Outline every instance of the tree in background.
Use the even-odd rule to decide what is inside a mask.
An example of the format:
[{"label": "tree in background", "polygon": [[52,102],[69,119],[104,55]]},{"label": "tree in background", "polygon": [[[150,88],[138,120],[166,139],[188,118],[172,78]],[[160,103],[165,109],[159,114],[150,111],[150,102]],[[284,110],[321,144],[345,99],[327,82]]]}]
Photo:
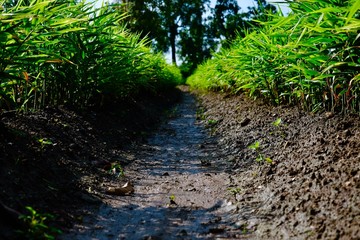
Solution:
[{"label": "tree in background", "polygon": [[266,0],[256,0],[257,4],[257,6],[255,7],[249,7],[249,13],[248,11],[249,16],[248,16],[252,21],[252,26],[259,27],[259,25],[253,20],[258,20],[262,22],[265,22],[270,20],[269,18],[269,14],[267,13],[272,13],[272,14],[276,13],[277,10],[275,6],[266,2]]},{"label": "tree in background", "polygon": [[141,37],[149,37],[152,41],[154,51],[171,52],[172,63],[177,64],[177,56],[179,56],[182,63],[181,67],[184,77],[189,76],[196,68],[198,64],[211,57],[211,52],[216,50],[220,44],[223,46],[229,45],[232,40],[238,35],[242,35],[246,31],[259,26],[251,19],[256,19],[263,20],[266,11],[276,11],[275,7],[269,4],[264,0],[255,0],[257,6],[249,8],[247,12],[240,12],[240,8],[236,0],[217,0],[214,8],[210,9],[210,0],[115,0],[123,5],[123,11],[128,12],[130,16],[127,20],[129,29],[134,32],[140,33]]},{"label": "tree in background", "polygon": [[182,62],[181,68],[183,74],[185,78],[194,71],[197,65],[203,62],[203,61],[211,56],[211,51],[214,49],[215,45],[213,41],[213,36],[209,34],[209,28],[204,15],[207,10],[205,3],[208,1],[199,0],[197,1],[192,1],[182,6],[181,26],[179,28],[179,37],[178,44],[179,48],[178,53]]},{"label": "tree in background", "polygon": [[243,29],[247,27],[246,25],[247,21],[245,20],[249,15],[246,13],[240,13],[240,8],[236,0],[217,0],[215,7],[211,10],[211,14],[208,18],[210,27],[209,29],[214,39],[217,39],[217,44],[221,43],[223,45],[235,38],[239,29]]},{"label": "tree in background", "polygon": [[164,17],[161,15],[165,14],[163,7],[161,7],[162,1],[154,0],[124,0],[120,1],[116,1],[123,4],[123,11],[129,13],[129,17],[126,19],[129,29],[133,32],[139,33],[142,38],[147,37],[153,41],[153,49],[157,52],[161,51],[163,52],[167,52],[170,45],[169,40],[170,42],[169,35],[170,29],[164,21]]},{"label": "tree in background", "polygon": [[[197,42],[191,45],[196,46],[201,45],[198,40],[200,39],[197,34],[203,32],[202,27],[203,29],[202,17],[206,10],[204,6],[209,0],[136,0],[117,0],[116,2],[127,6],[126,9],[130,15],[128,22],[128,26],[131,31],[140,33],[142,37],[148,36],[152,41],[153,47],[155,51],[167,52],[170,48],[173,63],[176,64],[177,60],[177,53],[181,53],[181,50],[177,51],[177,46],[182,44],[178,42],[182,40],[182,38],[178,36],[189,36],[197,38]],[[187,30],[192,29],[190,35],[183,32]],[[186,51],[182,51],[186,54],[189,53]],[[192,31],[196,28],[195,32]]]},{"label": "tree in background", "polygon": [[8,0],[3,3],[6,8],[15,6],[20,3],[21,5],[26,6],[30,5],[30,0]]}]

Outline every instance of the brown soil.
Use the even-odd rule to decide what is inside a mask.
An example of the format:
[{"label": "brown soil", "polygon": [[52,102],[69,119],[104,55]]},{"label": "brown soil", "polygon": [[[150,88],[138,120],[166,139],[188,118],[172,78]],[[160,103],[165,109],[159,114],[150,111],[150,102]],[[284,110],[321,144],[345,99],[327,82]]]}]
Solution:
[{"label": "brown soil", "polygon": [[[101,204],[101,198],[95,194],[100,188],[98,184],[114,176],[109,172],[112,163],[128,164],[119,156],[131,145],[144,140],[147,136],[149,131],[157,126],[166,112],[180,97],[180,91],[173,91],[165,96],[142,96],[141,100],[131,100],[110,105],[101,109],[92,109],[81,111],[62,106],[55,108],[50,107],[38,112],[25,114],[18,114],[14,112],[4,112],[0,116],[0,200],[7,206],[23,214],[30,214],[24,206],[30,206],[40,213],[50,213],[57,216],[55,224],[56,228],[65,229],[70,227],[82,216],[76,211],[84,206]],[[0,239],[13,239],[16,235],[13,230],[20,227],[15,223],[9,223],[8,219],[0,214]]]},{"label": "brown soil", "polygon": [[[216,120],[218,124],[214,128],[214,133],[221,135],[219,142],[224,152],[228,153],[228,160],[232,162],[238,187],[242,190],[235,196],[238,202],[238,217],[244,226],[254,226],[254,233],[257,238],[265,239],[360,239],[360,233],[360,138],[359,116],[339,116],[328,113],[310,114],[293,107],[272,107],[260,102],[250,101],[246,97],[217,94],[200,95],[206,119]],[[255,159],[259,155],[247,147],[259,140],[262,156],[271,158],[272,164],[264,162],[258,164]],[[276,128],[272,123],[280,117],[283,123]],[[252,208],[251,215],[246,211]]]},{"label": "brown soil", "polygon": [[[86,111],[80,114],[67,108],[49,108],[37,113],[24,115],[7,113],[1,115],[0,128],[0,200],[15,210],[25,213],[24,206],[29,205],[42,212],[49,212],[58,216],[55,224],[66,232],[60,239],[210,239],[214,238],[231,239],[245,238],[254,239],[358,239],[360,235],[360,211],[359,116],[343,117],[326,113],[309,114],[293,107],[272,107],[260,102],[250,101],[246,97],[217,94],[197,94],[201,107],[196,108],[194,97],[183,92],[181,103],[166,114],[170,117],[154,132],[147,127],[158,125],[162,111],[172,105],[150,98],[99,111]],[[125,196],[116,196],[105,194],[108,187],[118,187],[129,180],[134,186],[135,192]],[[118,176],[118,172],[109,171],[112,163],[121,163],[125,172],[125,177]],[[0,230],[0,238],[12,238],[8,224],[2,223]],[[247,147],[257,141],[261,144],[257,153]],[[260,154],[272,162],[255,160]],[[282,122],[276,127],[272,123],[280,117]],[[42,145],[38,139],[48,140]]]},{"label": "brown soil", "polygon": [[[173,117],[163,123],[161,127],[141,145],[135,146],[121,157],[133,160],[125,167],[126,179],[134,185],[135,192],[127,196],[111,197],[103,198],[104,204],[87,216],[82,223],[78,223],[70,233],[63,235],[61,239],[180,239],[200,239],[216,237],[235,237],[240,236],[241,232],[237,233],[226,218],[226,214],[236,209],[236,206],[226,199],[230,197],[227,187],[231,184],[231,175],[226,171],[226,165],[219,157],[215,138],[211,138],[203,126],[196,124],[196,107],[194,97],[185,92],[182,102],[173,110]],[[103,183],[104,186],[121,187],[123,178],[115,181]]]}]

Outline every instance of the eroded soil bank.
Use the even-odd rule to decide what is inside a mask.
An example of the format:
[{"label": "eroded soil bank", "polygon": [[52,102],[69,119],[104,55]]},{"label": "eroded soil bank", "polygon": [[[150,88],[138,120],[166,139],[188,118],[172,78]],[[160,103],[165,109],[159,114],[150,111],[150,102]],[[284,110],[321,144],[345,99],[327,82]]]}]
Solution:
[{"label": "eroded soil bank", "polygon": [[[206,121],[216,123],[213,127],[215,133],[221,136],[219,140],[221,148],[229,157],[233,164],[234,177],[240,190],[236,195],[238,203],[238,217],[242,220],[244,225],[255,225],[255,237],[261,239],[360,239],[360,132],[358,116],[339,116],[328,113],[309,114],[292,107],[272,107],[260,102],[251,101],[241,96],[231,96],[219,94],[198,95],[204,108],[203,117]],[[259,155],[272,160],[272,164],[263,161],[259,163],[255,160]],[[259,148],[257,152],[247,147],[255,142],[259,142]],[[243,215],[243,211],[248,208],[254,209],[250,215]]]}]

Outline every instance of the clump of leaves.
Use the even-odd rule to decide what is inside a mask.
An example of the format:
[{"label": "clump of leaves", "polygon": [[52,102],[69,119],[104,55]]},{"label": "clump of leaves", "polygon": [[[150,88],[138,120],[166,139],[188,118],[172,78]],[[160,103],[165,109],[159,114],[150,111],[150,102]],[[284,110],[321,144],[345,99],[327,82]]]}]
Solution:
[{"label": "clump of leaves", "polygon": [[22,219],[28,227],[28,228],[29,229],[17,231],[23,238],[28,239],[46,239],[51,240],[56,238],[56,236],[62,233],[61,230],[58,229],[49,225],[48,222],[54,220],[55,217],[52,215],[47,213],[43,214],[39,213],[31,207],[27,205],[26,209],[27,209],[29,213],[20,216],[20,219]]},{"label": "clump of leaves", "polygon": [[40,143],[42,144],[40,145],[49,145],[53,144],[52,141],[45,138],[42,138],[37,141]]},{"label": "clump of leaves", "polygon": [[266,158],[262,152],[261,147],[261,146],[259,141],[256,141],[256,142],[248,146],[248,148],[254,150],[256,153],[257,154],[256,161],[260,163],[264,162],[264,161],[270,164],[273,162],[271,158],[267,157]]},{"label": "clump of leaves", "polygon": [[208,119],[205,126],[206,128],[210,129],[211,136],[212,135],[214,134],[216,130],[216,126],[219,122],[218,120],[212,119]]}]

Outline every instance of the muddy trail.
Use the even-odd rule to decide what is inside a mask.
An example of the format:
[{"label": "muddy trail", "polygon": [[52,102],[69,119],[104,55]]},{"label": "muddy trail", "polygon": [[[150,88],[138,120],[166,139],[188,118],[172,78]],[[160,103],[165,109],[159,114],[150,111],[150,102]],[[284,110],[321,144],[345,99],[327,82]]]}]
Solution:
[{"label": "muddy trail", "polygon": [[[61,106],[29,114],[1,113],[0,118],[0,201],[18,213],[26,213],[23,206],[31,206],[41,213],[52,213],[58,218],[51,224],[64,232],[58,239],[307,239],[360,239],[360,119],[358,115],[343,115],[326,112],[308,113],[294,106],[271,106],[265,102],[250,100],[246,96],[215,93],[188,92],[185,86],[177,91],[156,98],[143,96],[141,100],[117,104],[106,109],[80,112]],[[14,228],[8,218],[0,218],[0,239],[14,239]],[[168,118],[162,118],[165,108]]]},{"label": "muddy trail", "polygon": [[[230,214],[237,208],[231,201],[231,195],[228,188],[232,186],[232,176],[226,171],[228,166],[219,153],[216,139],[209,136],[209,129],[205,129],[196,119],[196,99],[188,93],[184,93],[182,101],[171,112],[172,117],[161,126],[156,133],[148,138],[147,143],[135,147],[122,156],[132,162],[124,168],[126,178],[134,187],[134,192],[124,196],[106,197],[99,209],[91,211],[81,224],[77,224],[70,232],[62,236],[61,239],[205,239],[217,237],[229,239],[248,235],[237,230],[235,215]],[[120,187],[125,180],[120,178],[118,183],[114,181],[102,184],[106,187]]]}]

